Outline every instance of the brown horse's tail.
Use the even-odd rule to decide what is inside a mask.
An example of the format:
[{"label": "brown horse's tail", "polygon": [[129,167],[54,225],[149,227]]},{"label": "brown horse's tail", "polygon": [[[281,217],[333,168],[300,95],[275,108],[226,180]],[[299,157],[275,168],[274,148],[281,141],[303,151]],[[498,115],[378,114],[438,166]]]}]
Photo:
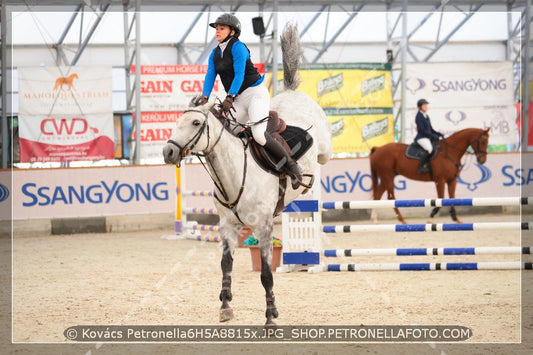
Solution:
[{"label": "brown horse's tail", "polygon": [[372,159],[372,155],[377,149],[377,147],[372,147],[371,149],[369,162],[370,160],[370,166],[372,183],[372,187],[373,199],[375,200],[380,198],[380,195],[378,198],[377,195],[379,182],[377,173],[375,169],[373,168]]}]

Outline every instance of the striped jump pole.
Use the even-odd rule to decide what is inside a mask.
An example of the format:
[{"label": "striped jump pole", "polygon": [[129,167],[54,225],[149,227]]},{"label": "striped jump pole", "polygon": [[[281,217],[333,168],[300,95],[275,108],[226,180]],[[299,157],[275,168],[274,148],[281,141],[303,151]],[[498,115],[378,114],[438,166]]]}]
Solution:
[{"label": "striped jump pole", "polygon": [[218,213],[217,209],[215,208],[209,208],[191,207],[183,207],[182,210],[184,213],[197,214],[202,214],[217,215]]},{"label": "striped jump pole", "polygon": [[213,191],[211,190],[206,190],[204,191],[184,191],[182,192],[183,196],[193,196],[198,197],[203,196],[201,197],[213,196]]},{"label": "striped jump pole", "polygon": [[185,190],[186,182],[184,167],[187,165],[182,163],[181,168],[176,167],[176,181],[177,187],[176,191],[177,195],[176,200],[176,215],[174,227],[175,236],[163,236],[163,238],[171,240],[184,238],[187,239],[214,242],[220,242],[220,236],[206,235],[201,235],[196,231],[207,231],[218,232],[218,225],[205,225],[187,221],[187,214],[205,214],[214,215],[218,214],[216,208],[186,207],[183,200],[184,197],[208,197],[213,196],[213,190],[205,190],[195,191]]},{"label": "striped jump pole", "polygon": [[480,247],[428,248],[385,248],[363,249],[336,249],[324,250],[324,257],[343,257],[366,256],[418,256],[455,255],[494,255],[513,254],[517,255],[524,254],[532,254],[533,247]]},{"label": "striped jump pole", "polygon": [[469,231],[492,230],[533,230],[533,222],[497,222],[495,223],[455,223],[433,224],[402,224],[380,225],[328,225],[322,226],[322,231],[325,233],[342,233],[365,232],[425,232],[448,231]]},{"label": "striped jump pole", "polygon": [[217,225],[213,225],[195,224],[191,223],[190,226],[186,226],[189,228],[193,230],[210,231],[218,232],[219,230],[219,226]]},{"label": "striped jump pole", "polygon": [[423,271],[452,270],[456,271],[467,270],[518,270],[525,269],[529,270],[533,269],[533,263],[529,262],[473,262],[467,263],[461,262],[463,263],[381,263],[359,264],[330,264],[324,267],[323,271],[353,271],[351,272],[360,271]]},{"label": "striped jump pole", "polygon": [[425,199],[403,200],[381,200],[359,201],[349,201],[327,202],[322,202],[322,208],[329,210],[352,209],[388,208],[415,207],[434,207],[457,206],[512,206],[529,205],[533,204],[533,197],[501,197],[497,198],[487,197],[485,198],[463,198],[441,199]]},{"label": "striped jump pole", "polygon": [[219,242],[221,241],[221,237],[217,235],[187,235],[185,239],[194,240],[209,242]]}]

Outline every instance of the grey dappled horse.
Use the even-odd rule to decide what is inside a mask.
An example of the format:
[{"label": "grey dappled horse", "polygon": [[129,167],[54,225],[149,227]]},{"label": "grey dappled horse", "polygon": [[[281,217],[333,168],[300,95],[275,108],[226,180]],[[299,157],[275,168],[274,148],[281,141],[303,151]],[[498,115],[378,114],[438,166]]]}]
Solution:
[{"label": "grey dappled horse", "polygon": [[[223,123],[210,111],[214,102],[188,109],[177,121],[171,140],[162,150],[166,164],[178,164],[189,153],[204,155],[207,167],[216,187],[214,191],[219,198],[232,206],[232,210],[214,199],[220,218],[219,230],[222,238],[223,251],[221,263],[223,277],[222,281],[220,321],[227,321],[233,318],[233,312],[228,303],[232,300],[231,285],[231,278],[234,250],[237,245],[237,236],[243,224],[249,226],[260,243],[262,270],[260,276],[262,284],[266,292],[266,325],[274,325],[273,319],[278,316],[273,293],[272,256],[273,247],[272,243],[273,215],[278,200],[279,178],[265,171],[251,158],[249,149],[244,150],[242,141],[224,128]],[[324,164],[328,161],[332,153],[331,135],[326,115],[319,105],[305,93],[295,91],[299,84],[297,73],[302,52],[300,46],[297,26],[287,25],[281,37],[284,71],[284,81],[285,91],[272,99],[271,106],[288,125],[297,126],[307,130],[313,139],[313,146],[297,161],[305,174],[314,174],[317,169],[317,163]],[[295,190],[288,184],[285,195],[285,205],[298,197],[305,188],[301,187]],[[316,183],[320,186],[319,178]]]}]

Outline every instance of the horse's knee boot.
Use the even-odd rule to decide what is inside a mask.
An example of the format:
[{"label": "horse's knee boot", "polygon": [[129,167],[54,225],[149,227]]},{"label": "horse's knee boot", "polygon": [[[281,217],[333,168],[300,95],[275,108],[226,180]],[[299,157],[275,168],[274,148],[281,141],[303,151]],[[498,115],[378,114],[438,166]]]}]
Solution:
[{"label": "horse's knee boot", "polygon": [[279,142],[268,133],[265,133],[266,142],[264,146],[279,161],[284,161],[284,165],[292,179],[292,185],[293,189],[297,189],[299,187],[302,180],[302,170],[297,163],[289,154],[285,149],[280,142]]}]

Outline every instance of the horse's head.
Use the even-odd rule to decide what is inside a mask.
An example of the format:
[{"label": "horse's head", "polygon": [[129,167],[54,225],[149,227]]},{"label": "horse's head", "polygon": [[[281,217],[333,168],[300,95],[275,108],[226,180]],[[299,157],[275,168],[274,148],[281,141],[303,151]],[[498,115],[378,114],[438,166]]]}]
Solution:
[{"label": "horse's head", "polygon": [[487,157],[487,151],[489,139],[489,132],[490,128],[480,131],[479,134],[470,144],[474,150],[478,164],[485,164]]},{"label": "horse's head", "polygon": [[214,102],[207,102],[209,103],[185,110],[182,116],[178,118],[172,135],[163,149],[163,155],[165,163],[179,165],[182,159],[191,153],[196,153],[207,150],[209,146],[210,140],[208,121],[211,107],[214,105]]}]

